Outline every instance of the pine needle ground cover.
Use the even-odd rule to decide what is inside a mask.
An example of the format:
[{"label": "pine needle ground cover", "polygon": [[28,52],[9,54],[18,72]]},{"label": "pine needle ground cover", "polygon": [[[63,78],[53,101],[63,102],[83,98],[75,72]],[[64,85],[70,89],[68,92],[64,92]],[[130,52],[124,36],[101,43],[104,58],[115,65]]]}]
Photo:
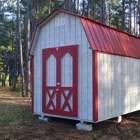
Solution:
[{"label": "pine needle ground cover", "polygon": [[22,98],[19,93],[13,92],[12,92],[8,89],[0,87],[0,140],[54,140],[139,140],[140,138],[140,112],[131,113],[131,114],[123,116],[123,120],[121,123],[117,123],[117,119],[116,118],[95,124],[93,124],[93,130],[89,132],[81,131],[76,129],[75,124],[76,126],[77,121],[67,120],[54,118],[48,122],[40,121],[37,116],[33,115],[31,111],[31,99],[26,97]]}]

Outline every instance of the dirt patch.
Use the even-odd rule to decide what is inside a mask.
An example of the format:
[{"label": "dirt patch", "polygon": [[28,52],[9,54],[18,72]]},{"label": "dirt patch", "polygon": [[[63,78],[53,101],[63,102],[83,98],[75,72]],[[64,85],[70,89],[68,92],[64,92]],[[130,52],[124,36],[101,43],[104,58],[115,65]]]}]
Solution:
[{"label": "dirt patch", "polygon": [[123,120],[121,123],[117,123],[117,119],[113,119],[102,122],[95,124],[93,124],[93,130],[89,132],[81,131],[77,130],[75,126],[76,126],[77,121],[68,120],[64,119],[53,118],[51,121],[47,122],[38,120],[38,116],[36,116],[32,115],[31,110],[31,99],[29,98],[22,98],[19,93],[11,92],[10,93],[9,89],[4,88],[0,88],[0,140],[54,140],[139,140],[140,138],[140,112],[131,113],[131,114],[123,116]]}]

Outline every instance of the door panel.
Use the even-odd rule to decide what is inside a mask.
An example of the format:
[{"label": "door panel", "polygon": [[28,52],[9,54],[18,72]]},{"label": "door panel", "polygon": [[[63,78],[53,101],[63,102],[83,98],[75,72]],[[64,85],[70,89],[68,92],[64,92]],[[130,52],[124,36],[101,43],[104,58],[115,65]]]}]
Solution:
[{"label": "door panel", "polygon": [[43,76],[42,85],[42,111],[45,113],[60,115],[66,116],[77,117],[78,99],[78,85],[77,87],[78,79],[78,48],[77,44],[72,46],[61,47],[55,48],[43,49],[42,66],[42,78]]}]

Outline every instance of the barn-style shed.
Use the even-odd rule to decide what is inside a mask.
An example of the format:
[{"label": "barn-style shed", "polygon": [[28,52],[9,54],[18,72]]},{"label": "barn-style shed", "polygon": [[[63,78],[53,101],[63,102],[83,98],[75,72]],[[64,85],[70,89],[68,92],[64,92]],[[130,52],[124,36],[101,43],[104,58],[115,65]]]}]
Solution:
[{"label": "barn-style shed", "polygon": [[58,117],[72,119],[88,122],[97,122],[132,112],[140,109],[140,39],[136,37],[117,30],[86,18],[78,15],[61,10],[56,9],[41,22],[37,25],[31,44],[30,55],[32,55],[32,70],[33,92],[32,94],[33,112],[43,117],[46,116]]}]

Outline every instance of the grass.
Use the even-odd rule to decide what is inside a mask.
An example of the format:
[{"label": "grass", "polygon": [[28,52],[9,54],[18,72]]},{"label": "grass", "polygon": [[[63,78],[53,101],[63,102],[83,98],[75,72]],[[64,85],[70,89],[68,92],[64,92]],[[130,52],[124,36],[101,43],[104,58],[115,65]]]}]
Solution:
[{"label": "grass", "polygon": [[95,132],[91,134],[90,135],[90,140],[98,140],[100,137],[100,133],[99,132]]},{"label": "grass", "polygon": [[32,113],[30,108],[28,107],[30,106],[24,106],[20,105],[22,106],[16,105],[10,105],[12,106],[8,106],[2,111],[1,112],[0,123],[2,126],[5,125],[14,124],[23,123],[34,117]]},{"label": "grass", "polygon": [[15,89],[13,85],[10,89],[11,92],[16,92],[21,93],[22,89],[21,85],[19,84],[17,85],[16,85]]},{"label": "grass", "polygon": [[123,120],[122,122],[118,124],[116,119],[112,119],[108,120],[98,123],[93,124],[93,130],[89,132],[81,131],[76,129],[75,125],[76,125],[77,121],[72,121],[61,119],[54,118],[49,122],[41,121],[37,119],[37,116],[34,116],[31,111],[31,99],[26,97],[23,98],[19,92],[11,92],[9,87],[9,89],[8,89],[4,87],[1,87],[0,92],[0,140],[22,140],[26,139],[31,140],[39,140],[37,139],[44,140],[140,140],[140,112],[131,113],[123,116]]},{"label": "grass", "polygon": [[26,97],[21,97],[21,93],[19,92],[13,91],[15,92],[11,92],[11,88],[6,89],[6,88],[3,90],[5,91],[0,93],[0,126],[4,126],[14,124],[21,124],[25,122],[34,118],[34,115],[32,114],[31,107],[31,99]]}]

